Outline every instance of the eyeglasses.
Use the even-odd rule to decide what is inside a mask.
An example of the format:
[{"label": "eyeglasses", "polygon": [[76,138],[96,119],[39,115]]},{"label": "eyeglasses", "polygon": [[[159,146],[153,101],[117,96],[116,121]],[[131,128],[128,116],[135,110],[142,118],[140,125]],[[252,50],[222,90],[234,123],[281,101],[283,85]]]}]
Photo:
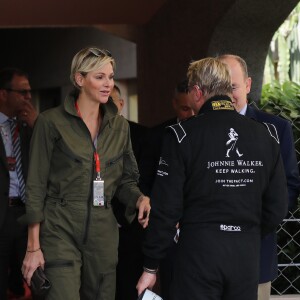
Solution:
[{"label": "eyeglasses", "polygon": [[90,47],[89,52],[98,57],[103,56],[107,56],[112,57],[111,53],[108,50],[95,48],[91,48]]},{"label": "eyeglasses", "polygon": [[6,91],[11,92],[19,93],[20,95],[25,96],[29,94],[31,94],[31,90],[25,90],[27,89],[19,90],[9,88],[5,88]]}]

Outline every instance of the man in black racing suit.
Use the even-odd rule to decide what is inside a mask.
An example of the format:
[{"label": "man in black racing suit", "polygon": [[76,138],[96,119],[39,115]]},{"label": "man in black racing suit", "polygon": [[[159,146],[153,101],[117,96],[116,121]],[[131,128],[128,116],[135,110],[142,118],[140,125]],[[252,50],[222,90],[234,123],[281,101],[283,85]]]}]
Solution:
[{"label": "man in black racing suit", "polygon": [[181,229],[171,292],[171,300],[257,300],[257,288],[259,272],[259,254],[261,237],[275,229],[287,213],[287,195],[286,180],[276,133],[272,131],[272,127],[241,116],[235,110],[231,101],[231,80],[226,66],[214,57],[192,62],[188,70],[189,86],[194,109],[200,112],[197,116],[168,128],[165,134],[162,152],[152,195],[152,207],[149,226],[144,247],[145,260],[144,272],[139,281],[137,287],[139,295],[145,288],[152,288],[155,282],[158,263],[164,256],[175,234],[175,226],[178,221]]}]

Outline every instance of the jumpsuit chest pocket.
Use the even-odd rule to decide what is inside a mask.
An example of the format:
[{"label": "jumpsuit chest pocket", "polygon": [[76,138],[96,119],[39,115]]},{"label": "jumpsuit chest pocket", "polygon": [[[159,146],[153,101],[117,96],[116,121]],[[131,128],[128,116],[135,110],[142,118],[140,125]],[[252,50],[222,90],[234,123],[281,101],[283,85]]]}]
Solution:
[{"label": "jumpsuit chest pocket", "polygon": [[63,191],[68,190],[68,195],[74,197],[78,196],[85,197],[88,193],[90,186],[90,181],[92,178],[92,164],[93,154],[92,145],[86,146],[84,142],[76,146],[72,143],[60,137],[58,137],[55,143],[52,154],[50,163],[51,167],[49,175],[49,180],[50,184],[49,187],[51,192],[59,194]]},{"label": "jumpsuit chest pocket", "polygon": [[114,178],[118,178],[121,177],[123,169],[123,153],[120,154],[109,159],[104,162],[104,170],[102,170],[101,175],[102,176],[106,179],[108,179],[112,177]]},{"label": "jumpsuit chest pocket", "polygon": [[75,148],[71,146],[73,145],[68,146],[63,140],[64,139],[59,138],[56,142],[56,146],[54,150],[54,154],[60,155],[66,159],[70,159],[72,161],[76,163],[81,163],[81,157],[75,153],[72,149],[76,149],[77,147]]}]

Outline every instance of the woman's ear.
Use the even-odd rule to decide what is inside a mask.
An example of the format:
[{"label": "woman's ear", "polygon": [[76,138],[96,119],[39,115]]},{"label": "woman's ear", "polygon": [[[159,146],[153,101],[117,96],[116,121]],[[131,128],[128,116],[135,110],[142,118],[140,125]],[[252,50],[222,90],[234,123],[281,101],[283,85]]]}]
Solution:
[{"label": "woman's ear", "polygon": [[81,87],[82,87],[83,83],[84,77],[81,73],[77,72],[74,77],[75,77],[75,81],[78,86]]}]

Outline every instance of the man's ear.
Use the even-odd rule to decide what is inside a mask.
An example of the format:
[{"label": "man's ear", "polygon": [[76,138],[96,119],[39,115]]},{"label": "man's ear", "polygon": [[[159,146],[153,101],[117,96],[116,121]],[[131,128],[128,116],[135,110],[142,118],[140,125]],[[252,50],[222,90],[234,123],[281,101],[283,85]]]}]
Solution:
[{"label": "man's ear", "polygon": [[81,87],[83,83],[84,77],[81,73],[78,72],[74,74],[76,75],[74,76],[76,84],[80,87]]},{"label": "man's ear", "polygon": [[202,101],[204,97],[204,93],[203,92],[199,87],[200,86],[195,86],[194,88],[196,92],[195,94],[196,96],[196,102],[198,102]]},{"label": "man's ear", "polygon": [[250,78],[249,76],[246,80],[246,90],[247,94],[249,94],[251,90],[252,80],[251,76]]},{"label": "man's ear", "polygon": [[204,104],[205,100],[203,91],[198,87],[200,86],[195,85],[190,92],[191,98],[191,106],[195,114],[198,114],[199,111],[203,104]]}]

